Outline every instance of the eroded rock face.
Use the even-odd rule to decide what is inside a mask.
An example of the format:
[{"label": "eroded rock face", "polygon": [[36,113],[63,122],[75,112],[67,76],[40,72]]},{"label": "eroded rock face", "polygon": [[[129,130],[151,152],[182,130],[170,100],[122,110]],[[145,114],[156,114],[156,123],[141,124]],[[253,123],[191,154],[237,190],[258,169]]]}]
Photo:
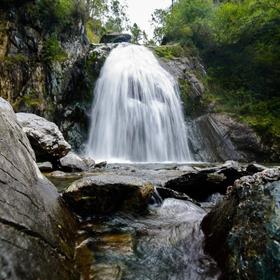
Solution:
[{"label": "eroded rock face", "polygon": [[38,161],[45,161],[43,160],[54,162],[63,157],[71,150],[71,146],[67,143],[62,134],[55,123],[50,122],[43,118],[33,114],[25,113],[16,113],[17,120],[21,125],[29,140],[35,152]]},{"label": "eroded rock face", "polygon": [[279,232],[280,224],[280,168],[266,170],[251,176],[244,177],[236,181],[224,200],[213,209],[204,219],[202,223],[202,228],[206,236],[205,245],[206,251],[212,255],[218,262],[223,271],[222,279],[238,280],[239,279],[270,279],[274,280],[279,279],[280,267],[280,236]]},{"label": "eroded rock face", "polygon": [[0,268],[0,278],[5,280],[28,279],[77,279],[77,275],[73,270],[74,246],[72,236],[74,228],[74,222],[71,216],[63,205],[59,200],[59,196],[55,188],[40,172],[35,162],[35,155],[26,136],[21,127],[16,121],[16,117],[10,105],[4,99],[0,98],[0,190]]},{"label": "eroded rock face", "polygon": [[217,113],[210,114],[207,114],[195,119],[190,123],[189,130],[189,144],[196,160],[200,160],[213,162],[217,161],[234,160],[246,162],[255,161],[261,161],[268,158],[267,147],[264,147],[259,136],[248,126],[237,121],[225,114]]},{"label": "eroded rock face", "polygon": [[89,216],[95,214],[106,214],[121,210],[130,210],[136,212],[141,212],[145,210],[148,204],[148,201],[152,194],[154,189],[152,185],[144,182],[140,179],[128,176],[112,175],[100,175],[98,176],[86,177],[71,184],[67,190],[63,193],[63,197],[71,209],[79,215],[84,216]]}]

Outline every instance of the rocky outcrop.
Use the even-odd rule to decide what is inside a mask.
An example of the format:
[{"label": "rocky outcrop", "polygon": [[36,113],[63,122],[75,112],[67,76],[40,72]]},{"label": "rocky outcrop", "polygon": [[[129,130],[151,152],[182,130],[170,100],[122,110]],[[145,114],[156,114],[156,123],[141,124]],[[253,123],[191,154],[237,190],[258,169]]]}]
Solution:
[{"label": "rocky outcrop", "polygon": [[235,180],[240,178],[245,175],[248,175],[248,171],[247,171],[245,166],[242,166],[236,162],[228,161],[223,165],[209,168],[205,168],[193,172],[189,172],[177,178],[171,180],[166,183],[165,187],[176,191],[182,193],[186,194],[192,198],[199,201],[205,201],[211,194],[218,193],[225,194],[227,190],[228,186],[234,183]]},{"label": "rocky outcrop", "polygon": [[0,274],[0,278],[5,280],[28,279],[53,279],[57,280],[66,279],[78,279],[77,275],[74,271],[74,267],[73,263],[74,253],[73,235],[75,228],[74,221],[62,202],[60,202],[58,193],[55,188],[40,172],[35,162],[35,156],[27,138],[21,127],[16,121],[16,117],[10,105],[4,99],[0,98],[0,186],[1,190],[0,195],[0,265],[1,269]]},{"label": "rocky outcrop", "polygon": [[195,119],[190,123],[188,131],[189,131],[189,145],[196,160],[200,160],[213,162],[224,161],[229,159],[233,160],[246,162],[255,161],[262,161],[269,158],[268,148],[263,145],[259,136],[255,133],[253,129],[246,125],[235,120],[227,114],[217,113],[210,114],[207,114]]},{"label": "rocky outcrop", "polygon": [[222,279],[238,280],[241,279],[270,279],[274,280],[279,279],[280,265],[280,237],[279,233],[280,223],[280,168],[266,170],[260,173],[237,180],[233,186],[229,191],[225,199],[212,210],[204,219],[202,223],[202,228],[206,236],[205,245],[205,250],[215,258],[223,271]]},{"label": "rocky outcrop", "polygon": [[127,42],[127,43],[131,41],[132,37],[130,34],[118,33],[109,33],[111,34],[107,34],[103,35],[100,41],[100,43],[106,43],[104,44],[111,43],[118,43]]},{"label": "rocky outcrop", "polygon": [[16,116],[17,120],[23,128],[23,130],[26,134],[36,155],[37,161],[50,161],[56,163],[61,158],[65,156],[71,150],[71,146],[66,142],[62,134],[58,128],[54,123],[50,122],[45,119],[34,114],[24,113],[17,113]]},{"label": "rocky outcrop", "polygon": [[134,177],[115,175],[100,175],[98,176],[86,177],[71,184],[67,190],[63,194],[63,198],[74,212],[81,216],[90,216],[96,214],[107,214],[121,210],[124,211],[142,212],[147,208],[148,202],[154,190],[153,186],[149,183],[146,183],[139,179]]},{"label": "rocky outcrop", "polygon": [[[84,124],[81,117],[84,113],[80,108],[86,102],[90,108],[92,89],[88,90],[84,85],[84,91],[79,92],[79,88],[76,83],[80,78],[83,72],[80,68],[89,46],[85,33],[82,16],[77,12],[73,14],[69,24],[65,25],[52,8],[53,2],[48,2],[28,1],[7,1],[7,3],[0,7],[0,88],[1,96],[7,99],[16,111],[34,113],[57,123],[61,130],[66,125],[70,141],[77,144],[83,136]],[[70,116],[64,124],[64,115]],[[74,119],[81,119],[80,123],[72,121]],[[76,96],[72,103],[72,95]]]}]

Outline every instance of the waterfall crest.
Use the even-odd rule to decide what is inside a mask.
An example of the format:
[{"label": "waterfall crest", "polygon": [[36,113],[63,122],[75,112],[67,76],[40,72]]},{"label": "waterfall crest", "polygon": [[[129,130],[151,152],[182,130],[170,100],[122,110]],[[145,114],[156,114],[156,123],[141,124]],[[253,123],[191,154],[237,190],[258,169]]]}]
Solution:
[{"label": "waterfall crest", "polygon": [[175,80],[159,63],[151,51],[145,47],[128,44],[122,44],[112,50],[103,67],[94,91],[94,99],[92,108],[90,133],[87,145],[87,154],[98,160],[105,160],[109,162],[121,162],[125,161],[140,162],[184,162],[192,160],[188,148],[186,130],[178,86]]}]

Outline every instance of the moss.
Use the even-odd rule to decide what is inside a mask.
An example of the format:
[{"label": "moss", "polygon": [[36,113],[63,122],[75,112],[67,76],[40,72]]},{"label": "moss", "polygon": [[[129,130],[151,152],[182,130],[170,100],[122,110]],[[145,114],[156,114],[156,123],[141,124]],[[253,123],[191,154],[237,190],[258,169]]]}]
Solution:
[{"label": "moss", "polygon": [[43,49],[42,54],[43,59],[46,63],[55,62],[62,62],[66,61],[68,57],[66,53],[61,46],[59,41],[58,40],[54,34],[53,36],[52,36],[44,41]]},{"label": "moss", "polygon": [[186,55],[186,49],[184,48],[179,44],[173,44],[175,45],[170,45],[158,46],[154,48],[154,51],[157,56],[167,59],[172,59],[178,57],[182,57]]},{"label": "moss", "polygon": [[215,85],[215,87],[211,86],[211,91],[207,92],[204,97],[204,103],[209,105],[210,103],[214,104],[214,112],[224,112],[228,113],[237,119],[247,124],[254,129],[259,136],[267,143],[275,143],[280,141],[280,121],[279,117],[280,111],[280,102],[279,98],[273,98],[264,100],[258,99],[250,92],[242,89],[236,90],[225,90]]},{"label": "moss", "polygon": [[27,108],[32,110],[32,112],[34,112],[41,111],[43,106],[44,106],[45,101],[44,101],[43,97],[39,96],[38,95],[35,91],[31,91],[27,93],[24,96],[17,98],[17,100],[12,104],[14,109],[17,111],[19,111],[21,106],[23,106]]},{"label": "moss", "polygon": [[26,63],[30,60],[29,57],[23,54],[18,53],[18,54],[7,56],[6,56],[1,59],[0,58],[0,62],[4,62],[6,66],[12,66],[16,64],[25,63]]},{"label": "moss", "polygon": [[94,24],[93,20],[88,20],[85,27],[86,27],[86,33],[88,38],[91,43],[99,43],[100,39],[100,38],[96,33],[95,35],[94,28]]}]

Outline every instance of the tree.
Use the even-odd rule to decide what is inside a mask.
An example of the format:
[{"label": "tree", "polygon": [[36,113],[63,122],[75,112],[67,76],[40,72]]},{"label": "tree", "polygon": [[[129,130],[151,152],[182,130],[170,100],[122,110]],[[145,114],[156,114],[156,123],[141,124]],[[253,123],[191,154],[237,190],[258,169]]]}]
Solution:
[{"label": "tree", "polygon": [[132,27],[130,29],[132,36],[132,43],[137,44],[139,43],[142,38],[142,34],[143,35],[141,30],[137,24],[135,22]]}]

